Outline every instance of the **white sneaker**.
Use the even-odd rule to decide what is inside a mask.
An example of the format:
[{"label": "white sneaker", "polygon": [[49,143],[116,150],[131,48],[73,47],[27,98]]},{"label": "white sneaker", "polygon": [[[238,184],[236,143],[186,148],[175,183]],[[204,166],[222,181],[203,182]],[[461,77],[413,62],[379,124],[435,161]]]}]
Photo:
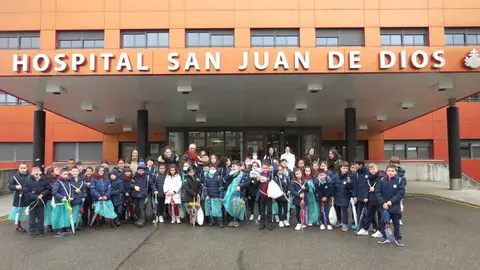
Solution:
[{"label": "white sneaker", "polygon": [[284,221],[284,226],[286,227],[290,227],[289,221],[287,220]]},{"label": "white sneaker", "polygon": [[383,236],[382,235],[381,232],[377,230],[374,234],[370,235],[375,238],[379,238]]},{"label": "white sneaker", "polygon": [[328,230],[332,230],[333,229],[331,225],[328,225],[327,228]]},{"label": "white sneaker", "polygon": [[393,224],[393,220],[391,218],[390,220],[390,224]]},{"label": "white sneaker", "polygon": [[306,228],[308,226],[304,225],[303,224],[303,228]]},{"label": "white sneaker", "polygon": [[176,217],[176,222],[177,224],[181,224],[181,220],[180,217]]},{"label": "white sneaker", "polygon": [[258,215],[257,221],[261,221],[261,215]]},{"label": "white sneaker", "polygon": [[357,232],[357,235],[360,236],[368,236],[369,235],[368,232],[369,231],[367,231],[362,228],[362,229]]},{"label": "white sneaker", "polygon": [[320,230],[325,230],[325,226],[323,224],[320,226]]},{"label": "white sneaker", "polygon": [[308,227],[312,227],[313,225],[314,224],[310,223],[309,222]]},{"label": "white sneaker", "polygon": [[164,219],[163,216],[159,216],[158,219],[160,223],[164,223]]},{"label": "white sneaker", "polygon": [[402,227],[403,225],[403,224],[402,220],[399,220],[399,223]]},{"label": "white sneaker", "polygon": [[297,224],[295,228],[295,230],[297,230],[298,231],[302,229],[302,225],[301,224]]},{"label": "white sneaker", "polygon": [[171,224],[175,224],[175,220],[176,219],[172,218]]},{"label": "white sneaker", "polygon": [[158,217],[155,218],[155,216],[152,223],[155,224],[158,222]]},{"label": "white sneaker", "polygon": [[252,221],[255,219],[253,214],[251,215],[250,216],[249,220]]},{"label": "white sneaker", "polygon": [[282,228],[284,227],[284,225],[283,221],[279,221],[279,227]]},{"label": "white sneaker", "polygon": [[280,220],[278,215],[275,215],[275,222],[278,222],[276,223],[280,222]]}]

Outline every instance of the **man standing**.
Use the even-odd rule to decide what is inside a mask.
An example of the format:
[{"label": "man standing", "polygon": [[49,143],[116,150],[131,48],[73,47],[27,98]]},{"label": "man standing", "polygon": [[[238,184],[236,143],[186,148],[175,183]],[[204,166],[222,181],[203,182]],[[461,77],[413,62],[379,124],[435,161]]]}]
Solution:
[{"label": "man standing", "polygon": [[199,157],[197,152],[196,149],[196,145],[192,143],[192,144],[189,145],[189,149],[187,151],[182,157],[181,162],[182,160],[182,164],[181,164],[183,167],[183,163],[188,162],[195,168],[197,168],[197,163],[202,163],[201,157]]},{"label": "man standing", "polygon": [[287,160],[288,164],[287,165],[288,168],[293,171],[293,170],[295,166],[295,155],[290,152],[290,147],[287,146],[285,149],[285,153],[281,155],[281,156],[280,160],[284,159]]}]

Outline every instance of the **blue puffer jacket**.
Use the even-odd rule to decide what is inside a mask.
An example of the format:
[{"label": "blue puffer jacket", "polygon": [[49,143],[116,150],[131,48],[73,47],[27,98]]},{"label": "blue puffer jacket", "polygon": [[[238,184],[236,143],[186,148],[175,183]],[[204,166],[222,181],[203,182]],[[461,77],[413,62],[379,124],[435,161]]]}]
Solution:
[{"label": "blue puffer jacket", "polygon": [[[148,173],[143,173],[145,174],[141,175],[137,172],[134,177],[132,181],[132,187],[131,185],[132,191],[132,198],[136,199],[140,199],[145,198],[149,195],[150,191],[153,193],[153,192],[157,191],[154,180]],[[133,188],[137,185],[140,189],[139,193]]]},{"label": "blue puffer jacket", "polygon": [[[291,183],[290,187],[290,191],[293,197],[293,204],[296,206],[301,206],[301,201],[300,194],[309,192],[309,187],[305,180],[301,183],[297,180],[295,180]],[[308,202],[308,196],[305,196],[308,194],[305,194],[304,199],[305,204],[309,203]],[[305,186],[305,189],[303,190],[302,191],[302,186]]]},{"label": "blue puffer jacket", "polygon": [[[27,179],[31,177],[28,173],[23,175],[16,173],[12,178],[8,187],[10,191],[14,191],[14,197],[12,206],[17,207],[20,205],[20,207],[24,207],[28,206],[25,194],[23,194],[23,190],[20,190],[20,191],[16,189],[16,186],[20,184],[22,187],[22,189],[26,186],[27,182]],[[20,198],[20,194],[22,194],[21,201]]]},{"label": "blue puffer jacket", "polygon": [[[72,197],[75,199],[70,203],[73,205],[78,205],[82,203],[82,199],[87,197],[87,190],[86,185],[82,179],[78,179],[76,182],[74,179],[70,179],[70,184],[72,188]],[[78,187],[80,190],[79,194],[75,192]]]},{"label": "blue puffer jacket", "polygon": [[55,183],[53,185],[52,193],[54,200],[55,198],[55,203],[62,203],[62,199],[66,199],[71,198],[73,194],[72,191],[73,191],[71,187],[70,183],[68,180],[66,181],[62,179],[57,179]]},{"label": "blue puffer jacket", "polygon": [[[23,188],[23,193],[25,197],[26,194],[26,201],[27,203],[31,203],[35,202],[40,194],[42,194],[42,201],[46,203],[46,199],[51,193],[51,187],[47,180],[43,177],[42,177],[37,181],[35,180],[33,176],[27,180],[26,184]],[[44,206],[40,202],[39,206]]]},{"label": "blue puffer jacket", "polygon": [[397,168],[397,174],[402,180],[403,181],[404,181],[406,187],[407,183],[407,178],[405,176],[406,171],[402,168],[400,166],[398,167]]},{"label": "blue puffer jacket", "polygon": [[362,201],[366,198],[368,198],[368,193],[369,189],[368,180],[369,171],[367,166],[363,165],[362,167],[358,169],[356,174],[353,191],[352,194],[353,197],[357,197],[358,201]]},{"label": "blue puffer jacket", "polygon": [[90,189],[92,197],[94,201],[98,201],[99,198],[103,196],[107,196],[107,200],[111,200],[111,182],[109,179],[105,178],[92,178]]},{"label": "blue puffer jacket", "polygon": [[386,176],[378,181],[375,191],[376,197],[380,206],[389,201],[393,202],[392,203],[388,210],[389,213],[400,214],[401,212],[400,201],[404,198],[405,192],[405,182],[400,177],[396,176],[390,179]]},{"label": "blue puffer jacket", "polygon": [[332,180],[333,184],[332,186],[333,190],[332,193],[334,198],[334,202],[336,206],[340,206],[343,207],[348,206],[350,199],[351,195],[351,191],[350,191],[353,187],[353,181],[351,180],[349,184],[347,180],[348,176],[346,175],[340,175],[340,173],[337,174],[335,174]]},{"label": "blue puffer jacket", "polygon": [[333,183],[331,178],[327,176],[326,176],[324,180],[326,182],[322,183],[317,176],[314,181],[315,192],[316,194],[318,199],[322,199],[323,197],[330,198],[332,195],[333,186],[332,183]]},{"label": "blue puffer jacket", "polygon": [[116,206],[123,204],[124,202],[125,195],[124,186],[123,180],[116,178],[118,179],[113,180],[109,180],[111,181],[111,197],[112,203]]},{"label": "blue puffer jacket", "polygon": [[163,188],[165,182],[166,174],[157,173],[156,175],[155,173],[154,180],[156,188],[159,193],[158,192],[158,197],[165,197],[164,191]]},{"label": "blue puffer jacket", "polygon": [[224,181],[222,177],[217,173],[215,175],[211,176],[207,174],[207,175],[204,180],[204,189],[203,193],[204,197],[208,196],[212,198],[222,198],[225,196]]}]

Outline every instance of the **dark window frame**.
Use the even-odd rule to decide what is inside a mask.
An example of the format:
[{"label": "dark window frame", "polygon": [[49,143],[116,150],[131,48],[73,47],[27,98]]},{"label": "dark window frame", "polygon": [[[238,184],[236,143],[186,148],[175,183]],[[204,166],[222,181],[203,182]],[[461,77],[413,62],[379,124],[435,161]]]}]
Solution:
[{"label": "dark window frame", "polygon": [[[299,28],[269,29],[262,29],[264,28],[258,29],[250,29],[250,40],[252,48],[295,48],[300,47],[300,32]],[[296,46],[290,46],[287,41],[287,39],[287,38],[296,37]],[[264,38],[270,38],[270,36],[273,40],[272,46],[265,46]],[[262,38],[262,45],[260,46],[254,45],[253,38]],[[277,38],[282,38],[280,37],[285,37],[285,45],[281,45],[277,44]]]},{"label": "dark window frame", "polygon": [[[315,32],[315,39],[316,47],[365,47],[365,34],[363,28],[317,28]],[[354,42],[350,39],[354,36],[362,42]],[[335,39],[335,44],[332,43]],[[319,41],[325,41],[321,43]]]},{"label": "dark window frame", "polygon": [[[450,28],[445,28],[445,45],[448,46],[479,46],[480,44],[480,27],[463,27],[465,28],[457,27],[448,27]],[[474,37],[476,41],[474,43],[470,42],[469,41],[469,37]],[[462,41],[456,41],[456,38],[461,38],[464,40]],[[448,42],[450,38],[452,42]]]},{"label": "dark window frame", "polygon": [[[0,50],[35,50],[40,49],[40,32],[34,31],[16,32],[12,32],[2,31],[0,34]],[[28,39],[30,40],[30,46],[24,47],[21,45],[26,42],[21,40]],[[11,40],[13,42],[15,39],[16,46],[9,46]],[[34,42],[33,43],[34,38],[36,40],[35,44],[39,46],[33,46]],[[6,47],[2,47],[3,42],[5,41]]]},{"label": "dark window frame", "polygon": [[480,102],[480,93],[475,93],[477,94],[474,94],[459,101],[464,102]]},{"label": "dark window frame", "polygon": [[[391,156],[398,156],[402,159],[411,160],[427,160],[433,158],[433,140],[384,140],[384,159],[389,160]],[[418,149],[421,147],[426,147],[428,152],[428,157],[419,157],[421,150]],[[417,157],[409,158],[409,151],[414,151],[408,148],[416,148],[415,153]],[[391,146],[393,150],[385,149],[386,146]],[[385,152],[390,151],[393,153],[390,155],[386,155]],[[398,145],[400,149],[396,150]]]},{"label": "dark window frame", "polygon": [[[54,142],[54,148],[53,146],[54,152],[54,161],[57,162],[63,162],[68,161],[69,158],[72,158],[76,160],[88,162],[100,162],[103,158],[103,142],[101,141],[84,141],[82,142]],[[81,158],[80,155],[81,149],[80,151],[81,145],[86,145],[88,144],[96,144],[100,146],[101,148],[100,147],[101,156],[97,159],[99,160],[86,160]],[[71,156],[65,157],[65,160],[62,160],[58,159],[56,146],[59,145],[71,145],[73,144],[75,149]]]},{"label": "dark window frame", "polygon": [[[235,46],[235,36],[234,29],[187,29],[185,32],[185,47],[188,48],[234,48]],[[209,44],[204,46],[200,44],[200,34],[206,34],[204,33],[208,33],[209,37]],[[189,39],[189,34],[197,34],[197,46],[188,43]],[[222,44],[221,46],[213,45],[212,38],[217,36],[221,36],[222,38]],[[225,45],[224,42],[223,38],[227,37],[231,36],[232,38],[232,44],[230,45]]]},{"label": "dark window frame", "polygon": [[[121,37],[121,48],[124,49],[139,49],[160,48],[169,48],[170,46],[170,35],[169,30],[122,30],[120,35]],[[158,42],[157,41],[157,46],[149,46],[148,38],[149,34],[157,34],[156,38]],[[124,43],[124,37],[127,36],[132,36],[133,34],[134,39],[133,46],[125,46]],[[144,36],[145,44],[144,46],[136,46],[135,41],[136,36]],[[158,34],[166,34],[167,36],[167,44],[165,45],[160,45],[160,40]]]},{"label": "dark window frame", "polygon": [[[474,155],[473,147],[477,147],[480,148],[480,139],[474,140],[476,139],[462,139],[460,143],[460,154],[462,159],[480,159],[480,152],[479,150],[479,155],[477,156]],[[468,156],[466,156],[462,155],[462,148],[468,148]],[[478,145],[479,146],[474,146],[474,145]]]},{"label": "dark window frame", "polygon": [[[380,37],[381,47],[420,47],[429,46],[428,28],[380,28]],[[392,44],[392,40],[391,40],[393,36],[400,36],[400,44]],[[423,43],[416,44],[416,37],[422,36]],[[389,38],[389,44],[382,44],[382,38],[387,37]],[[406,44],[405,37],[412,38],[412,44]]]},{"label": "dark window frame", "polygon": [[[0,106],[20,106],[31,105],[31,104],[14,96],[8,94],[3,92],[0,92]],[[8,98],[11,97],[15,98],[15,102],[10,102],[9,103]]]},{"label": "dark window frame", "polygon": [[[105,37],[103,30],[89,30],[85,31],[57,31],[56,35],[57,49],[104,49],[104,45]],[[94,46],[85,46],[85,42],[94,42]],[[68,46],[62,45],[68,42],[71,44]],[[78,45],[73,45],[74,42],[78,43]],[[97,47],[97,41],[99,45]]]}]

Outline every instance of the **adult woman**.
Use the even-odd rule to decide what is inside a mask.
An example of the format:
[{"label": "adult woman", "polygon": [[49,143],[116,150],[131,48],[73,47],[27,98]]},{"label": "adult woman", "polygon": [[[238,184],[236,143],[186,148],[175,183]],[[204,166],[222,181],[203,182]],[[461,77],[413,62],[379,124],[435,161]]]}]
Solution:
[{"label": "adult woman", "polygon": [[158,157],[158,162],[161,164],[165,164],[167,168],[168,167],[173,164],[176,164],[179,160],[179,159],[178,155],[174,154],[171,148],[170,147],[166,147],[164,153]]},{"label": "adult woman", "polygon": [[306,166],[312,167],[314,161],[318,162],[319,160],[315,153],[315,149],[313,148],[308,149],[308,150],[304,159],[305,165]]},{"label": "adult woman", "polygon": [[126,162],[132,170],[134,172],[138,171],[137,170],[139,160],[138,159],[138,150],[134,149],[131,153],[130,157],[127,158]]},{"label": "adult woman", "polygon": [[338,173],[339,169],[339,164],[341,161],[342,156],[336,151],[338,150],[331,148],[333,149],[330,149],[328,154],[327,163],[328,170],[332,171],[334,175],[335,174]]},{"label": "adult woman", "polygon": [[264,162],[265,160],[269,161],[270,164],[273,165],[273,162],[275,158],[278,158],[277,154],[274,148],[272,147],[270,147],[268,151],[268,154],[263,158]]}]

